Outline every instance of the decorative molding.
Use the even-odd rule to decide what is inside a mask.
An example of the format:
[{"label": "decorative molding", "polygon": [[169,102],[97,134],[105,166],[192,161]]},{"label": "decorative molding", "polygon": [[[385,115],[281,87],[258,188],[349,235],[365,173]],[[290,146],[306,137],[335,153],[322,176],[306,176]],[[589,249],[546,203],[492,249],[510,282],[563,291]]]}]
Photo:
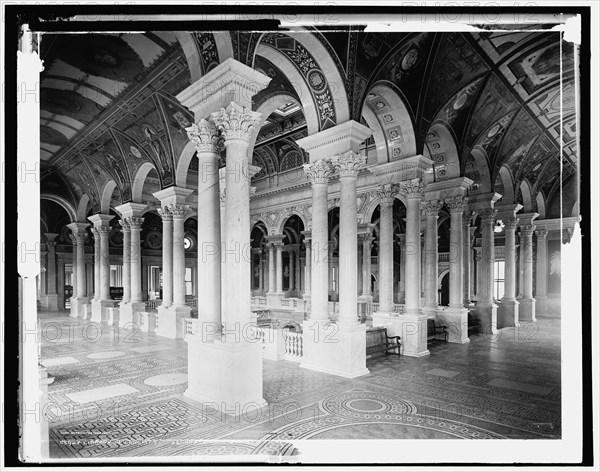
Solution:
[{"label": "decorative molding", "polygon": [[322,159],[309,164],[304,164],[303,167],[312,185],[323,184],[328,184],[329,181],[334,174],[334,169],[330,162],[324,159]]},{"label": "decorative molding", "polygon": [[216,125],[205,119],[201,119],[199,122],[187,128],[185,128],[189,139],[194,145],[198,154],[205,153],[220,154],[223,148],[223,139]]},{"label": "decorative molding", "polygon": [[385,184],[377,188],[377,194],[379,198],[381,204],[393,204],[395,198],[400,192],[400,188],[399,184]]},{"label": "decorative molding", "polygon": [[408,199],[422,199],[424,195],[424,187],[422,183],[421,179],[417,178],[409,181],[404,181],[399,183],[399,193],[404,196]]},{"label": "decorative molding", "polygon": [[422,214],[426,216],[433,216],[438,217],[439,211],[444,203],[440,200],[435,199],[433,200],[421,201],[421,206]]},{"label": "decorative molding", "polygon": [[459,213],[457,212],[463,213],[467,207],[468,203],[468,197],[454,197],[450,198],[444,200],[444,202],[450,211],[450,213]]},{"label": "decorative molding", "polygon": [[366,157],[351,150],[337,155],[331,158],[331,162],[334,168],[339,175],[340,178],[351,177],[356,178],[359,172],[364,166],[366,163]]},{"label": "decorative molding", "polygon": [[223,133],[223,136],[226,146],[228,141],[235,140],[241,140],[249,143],[253,131],[260,121],[261,113],[252,111],[233,102],[231,102],[226,108],[222,108],[218,111],[211,114],[217,128]]}]

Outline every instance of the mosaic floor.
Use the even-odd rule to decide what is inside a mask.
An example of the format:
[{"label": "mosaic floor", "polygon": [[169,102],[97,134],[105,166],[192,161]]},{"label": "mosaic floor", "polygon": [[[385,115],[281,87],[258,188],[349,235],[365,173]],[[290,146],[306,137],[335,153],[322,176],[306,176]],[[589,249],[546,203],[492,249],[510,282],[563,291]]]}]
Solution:
[{"label": "mosaic floor", "polygon": [[506,329],[496,336],[475,335],[467,345],[436,343],[430,345],[431,355],[423,358],[383,356],[366,361],[371,374],[358,379],[348,380],[299,368],[297,364],[286,361],[264,361],[264,397],[269,406],[257,411],[238,416],[217,412],[183,396],[187,383],[187,343],[138,332],[124,331],[69,318],[66,313],[40,313],[43,344],[41,350],[42,362],[55,381],[49,386],[49,398],[53,405],[50,427],[50,453],[52,458],[231,455],[293,456],[297,451],[291,442],[298,439],[485,439],[513,438],[526,439],[561,438],[560,320],[548,318],[517,329]]}]

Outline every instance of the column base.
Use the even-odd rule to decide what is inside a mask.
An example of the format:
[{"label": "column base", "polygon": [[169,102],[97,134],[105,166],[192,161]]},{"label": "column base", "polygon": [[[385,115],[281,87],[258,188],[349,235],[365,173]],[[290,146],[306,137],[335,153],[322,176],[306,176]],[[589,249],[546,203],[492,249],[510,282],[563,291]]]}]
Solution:
[{"label": "column base", "polygon": [[264,333],[263,352],[262,350],[263,358],[266,359],[276,361],[284,360],[285,355],[285,346],[286,342],[285,335],[285,331],[281,328],[265,328]]},{"label": "column base", "polygon": [[112,307],[114,302],[111,300],[93,299],[91,302],[91,312],[92,312],[90,321],[99,323],[108,321],[108,313],[107,308]]},{"label": "column base", "polygon": [[120,304],[119,309],[119,327],[122,329],[132,329],[135,327],[133,326],[138,324],[137,313],[145,310],[145,302],[126,302]]},{"label": "column base", "polygon": [[470,342],[468,335],[468,311],[466,308],[456,307],[441,307],[437,312],[436,321],[447,327],[448,335],[448,342],[463,344]]},{"label": "column base", "polygon": [[41,297],[41,305],[43,309],[51,311],[58,311],[58,294],[48,294]]},{"label": "column base", "polygon": [[430,354],[427,348],[427,323],[428,315],[423,314],[420,310],[415,310],[415,313],[406,313],[402,315],[373,314],[373,327],[382,326],[387,328],[388,336],[401,336],[401,355],[412,357],[423,357]]},{"label": "column base", "polygon": [[172,306],[166,308],[159,306],[158,308],[155,333],[156,335],[173,339],[180,339],[184,337],[185,331],[185,325],[184,318],[191,316],[191,308],[187,306],[180,307]]},{"label": "column base", "polygon": [[148,333],[156,333],[156,328],[158,321],[158,317],[157,313],[153,312],[144,311],[140,311],[138,314],[138,323],[140,331]]},{"label": "column base", "polygon": [[335,324],[328,321],[320,321],[308,320],[303,323],[303,356],[299,367],[346,378],[354,378],[366,375],[370,373],[366,366],[366,325],[355,323],[347,324],[341,323]]},{"label": "column base", "polygon": [[497,311],[498,307],[494,302],[490,305],[478,305],[474,307],[471,311],[480,322],[481,333],[488,334],[497,334],[498,331],[497,326]]},{"label": "column base", "polygon": [[515,299],[511,299],[503,298],[500,303],[498,307],[497,328],[500,329],[511,327],[515,327],[519,326],[519,302]]},{"label": "column base", "polygon": [[536,297],[535,300],[535,312],[537,317],[537,314],[547,315],[548,313],[548,298],[546,297]]},{"label": "column base", "polygon": [[446,309],[446,307],[436,306],[424,306],[421,310],[423,315],[427,315],[429,319],[435,318],[438,311],[442,309]]},{"label": "column base", "polygon": [[72,297],[70,300],[71,304],[70,311],[70,317],[77,318],[86,319],[87,315],[85,307],[89,304],[88,298],[76,298]]},{"label": "column base", "polygon": [[188,387],[184,394],[187,398],[206,404],[220,411],[237,416],[253,410],[259,409],[267,405],[263,397],[262,344],[258,342],[250,342],[243,340],[239,342],[217,340],[204,342],[201,335],[189,335],[185,338],[188,345]]},{"label": "column base", "polygon": [[519,313],[519,322],[537,322],[536,315],[536,299],[532,298],[523,298],[518,302],[520,302]]}]

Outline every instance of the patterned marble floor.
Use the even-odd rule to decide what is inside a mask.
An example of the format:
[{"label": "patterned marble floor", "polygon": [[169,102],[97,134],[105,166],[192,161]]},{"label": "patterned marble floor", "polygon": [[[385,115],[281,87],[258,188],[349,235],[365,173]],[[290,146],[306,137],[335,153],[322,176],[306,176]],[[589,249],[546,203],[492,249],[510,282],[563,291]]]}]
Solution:
[{"label": "patterned marble floor", "polygon": [[351,380],[300,369],[296,363],[264,361],[264,397],[269,405],[259,411],[238,416],[219,413],[183,396],[187,383],[187,343],[138,332],[125,331],[69,318],[66,313],[40,313],[42,337],[41,358],[54,382],[49,387],[52,417],[50,424],[50,453],[52,458],[80,458],[241,455],[294,456],[297,452],[292,442],[299,439],[553,439],[561,437],[560,320],[548,318],[517,329],[505,329],[495,336],[475,335],[467,345],[435,343],[430,345],[431,355],[423,358],[383,356],[367,360],[370,375]]}]

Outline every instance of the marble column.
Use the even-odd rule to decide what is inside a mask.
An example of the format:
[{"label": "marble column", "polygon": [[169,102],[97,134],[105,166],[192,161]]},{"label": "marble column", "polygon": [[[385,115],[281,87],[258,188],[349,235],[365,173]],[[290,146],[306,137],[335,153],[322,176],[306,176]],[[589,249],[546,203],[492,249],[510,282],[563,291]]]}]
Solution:
[{"label": "marble column", "polygon": [[173,307],[184,309],[189,312],[189,307],[186,306],[186,298],[185,275],[186,268],[185,263],[185,253],[184,240],[185,234],[184,225],[185,221],[191,212],[189,205],[181,204],[170,204],[169,209],[173,217],[173,239],[172,243],[173,249]]},{"label": "marble column", "polygon": [[259,261],[258,265],[259,269],[259,285],[258,289],[260,294],[264,294],[264,270],[263,251],[261,247],[258,251]]},{"label": "marble column", "polygon": [[463,289],[464,293],[463,300],[463,304],[466,308],[471,306],[472,293],[471,288],[471,279],[472,275],[471,268],[471,260],[472,256],[470,227],[472,220],[472,214],[470,211],[466,211],[463,215],[462,219],[463,229],[463,250],[462,254],[463,262]]},{"label": "marble column", "polygon": [[523,296],[520,301],[519,316],[520,321],[531,322],[536,322],[536,301],[533,297],[533,248],[532,237],[535,227],[534,225],[520,225],[522,241],[523,273]]},{"label": "marble column", "polygon": [[87,236],[86,229],[89,225],[88,223],[75,222],[66,226],[72,231],[71,238],[74,250],[73,265],[73,272],[75,283],[73,289],[73,295],[71,299],[71,317],[84,318],[86,315],[86,307],[89,303],[89,299],[86,295],[86,279],[85,256],[85,249],[84,244]]},{"label": "marble column", "polygon": [[198,319],[215,326],[216,330],[220,330],[221,320],[221,242],[222,238],[221,229],[220,186],[219,160],[223,147],[222,139],[214,123],[206,119],[202,119],[187,129],[187,133],[190,140],[195,145],[199,166],[198,197],[198,226],[198,240],[200,244],[198,252]]},{"label": "marble column", "polygon": [[423,213],[426,217],[425,250],[425,271],[424,275],[425,295],[426,304],[424,310],[429,316],[433,316],[437,310],[438,304],[438,232],[437,223],[440,209],[442,205],[442,201],[434,200],[425,201],[421,203]]},{"label": "marble column", "polygon": [[45,233],[47,241],[46,245],[47,247],[47,259],[46,282],[46,294],[42,298],[42,306],[48,310],[54,311],[59,309],[58,298],[59,300],[57,289],[57,274],[56,251],[56,245],[55,238],[59,235],[54,233]]},{"label": "marble column", "polygon": [[172,306],[173,298],[173,222],[173,217],[168,207],[164,207],[157,210],[162,219],[162,301],[161,306],[164,308],[168,308]]},{"label": "marble column", "polygon": [[101,259],[100,236],[97,228],[93,228],[91,231],[94,236],[94,296],[93,300],[101,300],[100,292],[101,278],[100,273]]},{"label": "marble column", "polygon": [[406,234],[402,233],[398,235],[399,240],[398,242],[400,250],[400,270],[399,293],[399,303],[404,304],[405,300],[405,285],[406,273],[405,269],[406,251]]},{"label": "marble column", "polygon": [[361,234],[362,254],[362,289],[360,298],[370,303],[373,299],[371,291],[371,249],[374,238],[371,233]]},{"label": "marble column", "polygon": [[333,173],[333,169],[329,161],[319,160],[310,164],[305,164],[304,168],[312,185],[312,217],[311,240],[312,259],[310,263],[311,269],[311,283],[310,287],[311,295],[311,308],[310,319],[314,321],[328,321],[328,291],[329,253],[327,192],[329,180]]},{"label": "marble column", "polygon": [[481,221],[482,243],[482,252],[481,256],[478,295],[478,301],[476,310],[474,310],[481,324],[481,329],[483,333],[493,334],[497,333],[497,306],[494,302],[493,294],[494,282],[494,264],[495,260],[494,239],[494,228],[496,217],[496,211],[492,208],[486,208],[478,211]]},{"label": "marble column", "polygon": [[110,266],[109,243],[109,237],[111,230],[110,222],[114,216],[107,214],[94,214],[87,219],[94,224],[95,246],[94,270],[95,268],[94,280],[95,296],[91,303],[92,314],[91,315],[91,321],[98,322],[104,322],[108,321],[108,309],[114,305],[110,295]]},{"label": "marble column", "polygon": [[450,240],[450,249],[449,260],[450,270],[449,277],[450,287],[449,307],[443,310],[440,314],[443,322],[448,328],[448,341],[456,343],[465,343],[469,342],[468,333],[468,311],[464,306],[464,295],[463,284],[464,280],[463,271],[464,264],[462,250],[463,252],[463,214],[468,202],[467,197],[459,196],[447,199],[445,201],[451,215]]},{"label": "marble column", "polygon": [[518,220],[519,218],[511,217],[504,220],[505,242],[505,252],[504,295],[498,309],[498,329],[509,327],[515,327],[519,325],[519,301],[516,300],[516,250],[515,237]]},{"label": "marble column", "polygon": [[548,231],[544,229],[540,229],[535,232],[537,239],[536,270],[536,291],[535,295],[536,305],[536,313],[547,314],[548,310],[547,302],[548,298],[547,287],[548,259],[547,246],[547,241]]},{"label": "marble column", "polygon": [[143,301],[142,295],[141,276],[141,242],[140,238],[141,230],[144,218],[131,216],[128,221],[131,232],[131,239],[130,244],[131,250],[130,254],[131,258],[130,276],[131,282],[131,299],[132,303],[138,303]]},{"label": "marble column", "polygon": [[[358,268],[357,253],[357,233],[358,229],[357,212],[357,193],[356,188],[358,172],[364,166],[366,159],[352,150],[332,158],[332,164],[339,175],[340,187],[340,220],[339,233],[340,237],[339,258],[339,297],[340,303],[338,324],[354,325],[359,324],[357,308],[357,272]],[[362,366],[357,368],[366,369],[363,362]],[[393,235],[390,227],[390,237]],[[393,299],[391,308],[393,311]]]},{"label": "marble column", "polygon": [[310,231],[305,231],[304,233],[305,237],[304,241],[306,250],[305,257],[305,269],[304,288],[303,299],[311,299],[311,283],[312,261],[312,237]]},{"label": "marble column", "polygon": [[268,292],[274,294],[276,291],[276,281],[275,283],[276,278],[275,259],[275,242],[269,242],[268,245],[269,256],[268,257]]},{"label": "marble column", "polygon": [[123,246],[122,269],[122,278],[123,292],[122,303],[130,303],[131,299],[131,274],[130,270],[131,266],[131,229],[127,220],[123,218],[120,222],[123,233]]},{"label": "marble column", "polygon": [[380,200],[380,220],[379,243],[378,261],[379,277],[379,305],[378,314],[390,314],[394,313],[393,280],[393,204],[398,190],[397,186],[391,184],[387,184],[378,188],[378,192]]},{"label": "marble column", "polygon": [[283,295],[283,259],[282,257],[283,243],[279,242],[275,243],[276,257],[276,295]]}]

